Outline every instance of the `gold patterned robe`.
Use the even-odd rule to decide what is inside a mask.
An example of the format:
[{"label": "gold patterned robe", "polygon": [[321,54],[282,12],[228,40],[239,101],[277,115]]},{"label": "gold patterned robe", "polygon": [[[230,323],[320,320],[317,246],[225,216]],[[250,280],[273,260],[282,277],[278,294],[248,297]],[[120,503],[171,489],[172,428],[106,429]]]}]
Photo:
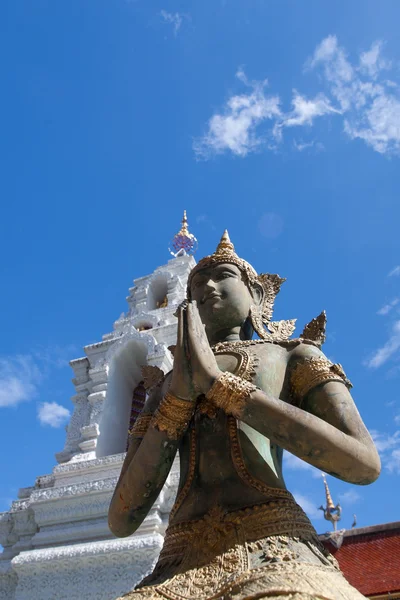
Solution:
[{"label": "gold patterned robe", "polygon": [[200,520],[171,525],[167,530],[164,545],[153,573],[144,579],[135,590],[123,596],[124,600],[246,600],[272,597],[276,600],[308,600],[313,599],[336,600],[356,600],[365,598],[345,580],[336,561],[322,546],[313,527],[305,514],[287,490],[271,490],[271,500],[263,504],[228,513],[217,506]]}]

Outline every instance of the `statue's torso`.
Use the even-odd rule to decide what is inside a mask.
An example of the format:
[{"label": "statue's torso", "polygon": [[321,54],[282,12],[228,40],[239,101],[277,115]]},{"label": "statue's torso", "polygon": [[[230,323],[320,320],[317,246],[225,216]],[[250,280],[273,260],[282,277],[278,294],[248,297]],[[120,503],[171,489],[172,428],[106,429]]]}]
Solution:
[{"label": "statue's torso", "polygon": [[[212,407],[200,404],[191,428],[185,436],[180,446],[181,478],[176,505],[170,521],[176,523],[200,518],[216,505],[230,511],[265,502],[267,492],[266,488],[285,489],[281,468],[282,452],[265,437],[244,423],[226,415],[220,410],[213,412]],[[272,396],[287,400],[288,394],[286,376],[289,350],[275,344],[264,343],[232,348],[222,349],[216,356],[219,368],[223,371],[229,371],[251,380],[261,389]]]}]

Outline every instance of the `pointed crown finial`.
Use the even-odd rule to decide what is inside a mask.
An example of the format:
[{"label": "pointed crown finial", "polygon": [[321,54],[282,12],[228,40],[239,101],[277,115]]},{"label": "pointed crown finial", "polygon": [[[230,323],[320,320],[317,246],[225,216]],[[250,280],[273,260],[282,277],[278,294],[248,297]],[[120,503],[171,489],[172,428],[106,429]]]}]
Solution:
[{"label": "pointed crown finial", "polygon": [[236,255],[233,243],[231,242],[228,231],[226,228],[216,249],[215,255],[222,254],[230,253]]}]

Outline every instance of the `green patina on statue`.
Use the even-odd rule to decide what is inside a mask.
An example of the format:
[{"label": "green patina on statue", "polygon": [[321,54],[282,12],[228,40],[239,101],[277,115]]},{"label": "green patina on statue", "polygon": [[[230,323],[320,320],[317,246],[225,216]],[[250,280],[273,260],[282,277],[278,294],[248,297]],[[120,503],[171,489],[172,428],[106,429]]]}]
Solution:
[{"label": "green patina on statue", "polygon": [[[289,339],[294,330],[294,321],[271,322],[274,299],[283,281],[278,275],[258,275],[248,263],[237,256],[226,231],[215,253],[199,262],[189,275],[187,300],[178,309],[178,333],[173,370],[151,393],[131,433],[129,449],[109,510],[109,526],[116,536],[128,536],[138,528],[160,493],[178,449],[181,463],[180,485],[159,560],[153,573],[123,598],[142,599],[244,599],[273,597],[295,600],[315,598],[340,599],[363,598],[343,577],[334,558],[324,550],[311,523],[286,488],[282,473],[282,449],[287,450],[312,465],[336,477],[355,484],[369,484],[378,477],[380,470],[379,456],[349,392],[351,385],[340,365],[331,363],[319,349],[324,339],[325,317],[324,312],[308,325],[298,339]],[[255,331],[260,339],[252,339]]]}]

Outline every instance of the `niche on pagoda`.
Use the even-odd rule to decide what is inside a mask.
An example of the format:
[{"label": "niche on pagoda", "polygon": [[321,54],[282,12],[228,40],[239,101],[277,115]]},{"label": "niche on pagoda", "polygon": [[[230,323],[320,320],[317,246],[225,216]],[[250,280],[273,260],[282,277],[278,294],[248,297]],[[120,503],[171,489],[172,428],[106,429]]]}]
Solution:
[{"label": "niche on pagoda", "polygon": [[152,278],[149,285],[147,295],[147,310],[153,310],[161,308],[164,308],[168,306],[168,280],[171,276],[169,274],[160,272],[162,273],[155,273]]},{"label": "niche on pagoda", "polygon": [[132,408],[134,403],[136,413],[140,408],[138,404],[138,392],[141,388],[142,376],[141,372],[142,366],[147,364],[147,358],[149,347],[148,336],[137,334],[137,337],[128,337],[114,350],[109,362],[107,393],[105,400],[99,425],[99,434],[97,446],[97,458],[125,452],[129,425],[132,418]]}]

